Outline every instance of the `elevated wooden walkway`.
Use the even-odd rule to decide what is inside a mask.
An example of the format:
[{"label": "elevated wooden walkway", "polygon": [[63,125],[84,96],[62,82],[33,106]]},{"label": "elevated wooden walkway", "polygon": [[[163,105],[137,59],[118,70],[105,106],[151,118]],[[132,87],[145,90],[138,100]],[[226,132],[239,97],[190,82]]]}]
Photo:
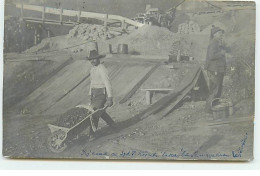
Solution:
[{"label": "elevated wooden walkway", "polygon": [[[96,19],[104,21],[104,23],[115,23],[119,22],[119,23],[131,25],[137,27],[141,27],[145,24],[140,23],[124,17],[117,15],[106,14],[90,12],[70,10],[60,8],[60,9],[49,7],[40,6],[24,4],[22,3],[16,3],[16,8],[20,8],[21,10],[21,17],[25,20],[32,22],[39,23],[55,24],[70,25],[74,25],[78,23],[80,23],[80,18],[89,18]],[[26,17],[24,15],[24,10],[36,11],[42,13],[42,18],[38,18]],[[56,20],[48,19],[45,18],[45,14],[50,14],[59,15],[60,17],[60,21]],[[77,17],[78,20],[74,22],[68,21],[70,22],[67,22],[63,21],[63,16],[76,17]]]}]

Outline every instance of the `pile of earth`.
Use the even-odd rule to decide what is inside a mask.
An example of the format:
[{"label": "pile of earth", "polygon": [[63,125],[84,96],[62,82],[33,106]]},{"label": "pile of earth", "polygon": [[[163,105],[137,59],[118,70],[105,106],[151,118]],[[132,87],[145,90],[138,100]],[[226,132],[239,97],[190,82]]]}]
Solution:
[{"label": "pile of earth", "polygon": [[39,44],[32,47],[26,50],[25,53],[36,53],[41,52],[61,50],[70,46],[70,44],[67,39],[63,36],[55,36],[57,37],[46,38],[42,40]]},{"label": "pile of earth", "polygon": [[178,33],[181,34],[185,34],[198,33],[200,32],[200,28],[198,24],[192,21],[187,22],[189,23],[185,23],[179,24],[178,29]]},{"label": "pile of earth", "polygon": [[81,24],[76,26],[71,30],[70,31],[68,35],[68,38],[71,38],[76,37],[84,40],[88,40],[95,41],[98,39],[107,40],[112,38],[116,36],[110,32],[105,26],[99,25],[85,24]]},{"label": "pile of earth", "polygon": [[[139,53],[137,54],[150,55],[169,55],[171,50],[172,43],[180,40],[179,35],[175,34],[166,28],[156,26],[152,26],[146,25],[133,32],[128,35],[125,35],[121,37],[116,41],[114,46],[117,47],[119,43],[120,44],[128,44],[128,49],[130,54]],[[113,49],[116,50],[116,48]]]},{"label": "pile of earth", "polygon": [[75,125],[81,121],[86,117],[92,113],[92,112],[85,108],[81,108],[77,107],[69,110],[60,116],[60,117],[54,124],[58,126],[69,128],[73,127]]},{"label": "pile of earth", "polygon": [[69,31],[69,34],[61,36],[59,36],[48,38],[43,39],[42,42],[26,50],[25,53],[33,53],[42,52],[57,51],[65,49],[69,49],[69,51],[73,52],[73,53],[85,50],[87,48],[86,43],[96,41],[100,47],[103,51],[102,47],[108,50],[108,40],[120,35],[121,35],[121,33],[105,27],[101,25],[89,24],[79,24]]}]

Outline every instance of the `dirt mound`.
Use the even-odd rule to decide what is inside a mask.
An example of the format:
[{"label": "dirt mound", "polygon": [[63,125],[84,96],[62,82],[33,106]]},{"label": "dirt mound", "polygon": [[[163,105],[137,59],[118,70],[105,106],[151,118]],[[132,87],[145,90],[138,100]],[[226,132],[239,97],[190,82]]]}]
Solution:
[{"label": "dirt mound", "polygon": [[92,40],[97,41],[95,40],[100,39],[107,40],[113,38],[115,35],[110,32],[105,26],[99,25],[85,24],[81,24],[76,26],[71,30],[70,31],[68,35],[68,38],[72,38],[75,37],[80,38],[84,40]]},{"label": "dirt mound", "polygon": [[[25,51],[25,53],[30,53],[43,52],[56,50],[60,50],[68,48],[73,52],[79,52],[84,50],[88,47],[86,46],[81,44],[89,42],[96,41],[101,45],[108,40],[122,34],[119,32],[117,32],[112,29],[108,29],[101,25],[85,24],[81,24],[74,27],[74,28],[69,31],[69,34],[61,36],[54,37],[43,39],[42,42],[37,45],[36,45]],[[108,48],[107,44],[105,47]]]},{"label": "dirt mound", "polygon": [[59,119],[58,118],[55,124],[55,125],[64,127],[69,128],[70,128],[77,124],[81,121],[86,117],[92,113],[88,110],[84,108],[77,108],[77,107],[69,110],[65,113],[61,115]]},{"label": "dirt mound", "polygon": [[123,37],[116,42],[116,46],[119,44],[128,44],[130,54],[131,53],[137,53],[151,55],[151,54],[158,55],[162,54],[163,55],[168,55],[170,52],[172,43],[175,41],[179,40],[179,35],[175,34],[166,28],[164,28],[156,26],[148,26],[148,25],[142,27],[135,31],[130,34]]}]

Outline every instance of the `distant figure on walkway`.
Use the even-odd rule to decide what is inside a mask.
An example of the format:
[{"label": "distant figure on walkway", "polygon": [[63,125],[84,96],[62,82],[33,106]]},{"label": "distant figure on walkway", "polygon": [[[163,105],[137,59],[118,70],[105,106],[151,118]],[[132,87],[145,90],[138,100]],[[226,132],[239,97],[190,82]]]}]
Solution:
[{"label": "distant figure on walkway", "polygon": [[206,112],[211,113],[212,113],[211,105],[212,101],[216,98],[221,98],[223,80],[226,69],[226,58],[225,56],[226,52],[230,52],[230,48],[226,47],[223,43],[223,40],[224,30],[218,27],[213,26],[212,30],[211,31],[211,39],[207,50],[206,67],[207,72],[209,79],[209,95],[206,101]]},{"label": "distant figure on walkway", "polygon": [[[111,84],[109,79],[108,72],[104,65],[100,63],[100,58],[105,57],[101,55],[99,55],[97,50],[92,50],[90,51],[89,52],[89,56],[86,58],[91,62],[92,66],[92,67],[90,71],[90,76],[91,80],[89,93],[91,101],[91,107],[95,110],[100,109],[105,107],[106,102],[106,106],[110,107],[113,105],[112,90]],[[104,112],[101,116],[102,119],[111,127],[116,130],[118,130],[118,128],[116,124],[112,119],[107,113],[105,110]],[[97,130],[99,119],[99,117],[93,117],[93,120],[94,126]],[[96,138],[93,135],[95,130],[93,131],[92,127],[91,125],[90,132],[90,141],[92,141]]]}]

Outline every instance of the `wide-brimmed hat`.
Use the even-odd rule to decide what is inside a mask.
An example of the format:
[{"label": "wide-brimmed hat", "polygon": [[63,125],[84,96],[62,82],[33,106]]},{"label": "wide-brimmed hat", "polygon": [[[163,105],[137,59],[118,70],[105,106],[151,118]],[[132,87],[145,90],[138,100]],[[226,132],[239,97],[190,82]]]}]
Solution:
[{"label": "wide-brimmed hat", "polygon": [[211,31],[212,36],[213,35],[218,32],[221,31],[224,33],[225,31],[219,27],[213,27]]},{"label": "wide-brimmed hat", "polygon": [[99,59],[105,57],[105,55],[102,55],[98,54],[97,50],[92,50],[89,52],[89,56],[87,58],[88,60]]}]

